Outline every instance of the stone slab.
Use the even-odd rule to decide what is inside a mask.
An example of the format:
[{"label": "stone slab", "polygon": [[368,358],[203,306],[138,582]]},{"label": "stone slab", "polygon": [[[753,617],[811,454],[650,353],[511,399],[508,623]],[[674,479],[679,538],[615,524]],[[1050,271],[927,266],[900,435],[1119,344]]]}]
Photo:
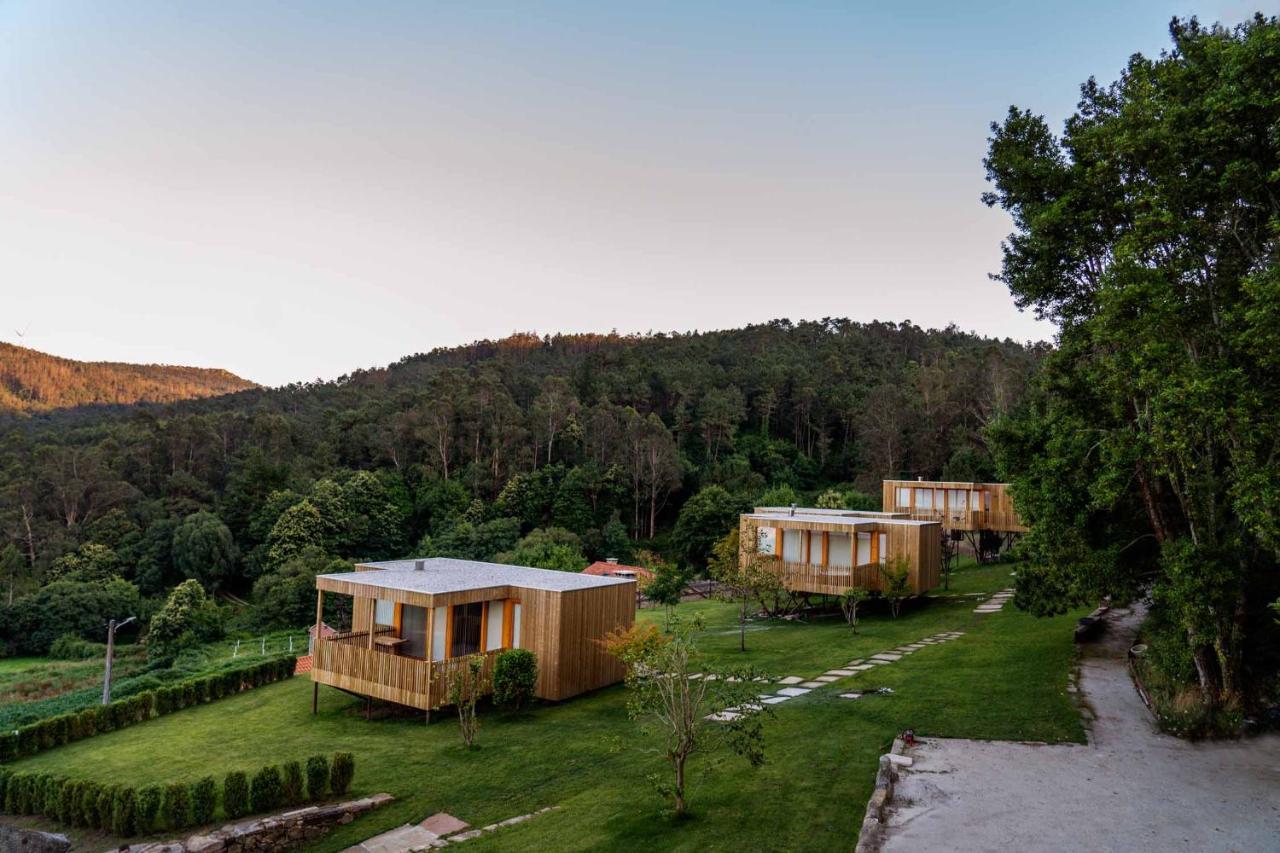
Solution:
[{"label": "stone slab", "polygon": [[771,696],[763,699],[762,701],[766,704],[772,705],[791,700],[792,696],[784,696],[780,695],[778,696]]},{"label": "stone slab", "polygon": [[902,656],[897,654],[889,653],[881,653],[872,656],[871,660],[875,660],[887,662],[892,662],[900,660]]},{"label": "stone slab", "polygon": [[464,830],[469,828],[469,824],[447,813],[442,812],[429,816],[418,825],[438,836],[444,836]]},{"label": "stone slab", "polygon": [[836,669],[827,672],[825,675],[839,677],[848,677],[854,674],[853,670],[845,669]]},{"label": "stone slab", "polygon": [[726,710],[721,712],[708,715],[704,719],[720,722],[725,722],[739,719],[742,715],[734,711]]},{"label": "stone slab", "polygon": [[788,676],[778,680],[778,683],[786,685],[795,685],[805,680],[802,677],[796,676]]},{"label": "stone slab", "polygon": [[874,664],[868,663],[855,666],[853,669],[858,672],[862,672],[874,668]]},{"label": "stone slab", "polygon": [[815,677],[814,681],[822,683],[830,683],[839,680],[840,676],[823,674],[822,676]]},{"label": "stone slab", "polygon": [[800,696],[810,692],[810,688],[798,687],[786,687],[779,690],[778,695],[790,697]]},{"label": "stone slab", "polygon": [[854,700],[862,698],[863,693],[857,692],[852,692],[848,693],[839,694],[839,697],[843,699]]},{"label": "stone slab", "polygon": [[813,680],[815,681],[807,681],[801,683],[800,687],[805,688],[814,689],[825,686],[824,682]]}]

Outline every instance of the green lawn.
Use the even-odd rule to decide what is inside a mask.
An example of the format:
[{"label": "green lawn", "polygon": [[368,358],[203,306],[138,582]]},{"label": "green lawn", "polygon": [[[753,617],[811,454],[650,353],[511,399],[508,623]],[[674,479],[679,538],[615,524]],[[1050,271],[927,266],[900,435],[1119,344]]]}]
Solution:
[{"label": "green lawn", "polygon": [[[477,751],[462,750],[455,719],[363,721],[356,699],[322,687],[320,715],[310,715],[311,683],[302,677],[25,759],[18,768],[139,784],[187,779],[343,749],[357,754],[356,793],[391,792],[397,802],[332,834],[313,849],[334,851],[390,827],[444,810],[478,826],[555,804],[560,809],[472,842],[468,847],[496,849],[828,849],[853,845],[879,757],[897,732],[910,726],[923,735],[1081,742],[1084,730],[1065,690],[1073,658],[1072,615],[1041,621],[1008,608],[997,615],[978,616],[972,599],[955,597],[923,601],[893,620],[879,611],[870,612],[856,638],[838,617],[798,622],[753,622],[745,658],[773,674],[811,677],[847,661],[946,630],[967,631],[966,636],[840,683],[844,688],[890,686],[895,693],[852,701],[837,698],[838,689],[824,688],[778,706],[766,733],[768,762],[754,771],[732,755],[695,758],[690,785],[693,818],[676,824],[659,815],[660,801],[645,777],[666,768],[625,714],[625,689],[619,686],[519,715],[484,712]],[[708,624],[700,644],[713,659],[740,662],[734,608],[718,601],[681,604],[681,614],[700,613]],[[1011,565],[963,569],[953,577],[952,592],[1009,587]],[[661,610],[645,610],[640,618],[661,620]]]}]

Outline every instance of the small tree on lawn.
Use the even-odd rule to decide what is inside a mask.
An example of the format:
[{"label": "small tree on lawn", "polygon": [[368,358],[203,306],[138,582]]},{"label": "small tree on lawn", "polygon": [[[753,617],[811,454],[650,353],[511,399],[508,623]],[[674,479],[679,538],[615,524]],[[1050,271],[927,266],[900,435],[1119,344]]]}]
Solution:
[{"label": "small tree on lawn", "polygon": [[[746,668],[714,671],[701,660],[691,636],[697,624],[686,625],[677,622],[668,636],[661,633],[651,624],[637,624],[625,630],[612,632],[605,640],[605,648],[626,665],[630,717],[653,726],[663,738],[662,754],[672,769],[672,783],[659,785],[660,792],[671,801],[675,817],[683,817],[687,812],[687,760],[696,753],[710,754],[725,746],[756,767],[764,761],[762,728],[772,711],[759,703],[754,671]],[[707,719],[718,714],[720,719]]]},{"label": "small tree on lawn", "polygon": [[841,610],[852,632],[857,635],[858,613],[858,607],[868,596],[867,590],[859,587],[854,587],[846,590],[839,598]]},{"label": "small tree on lawn", "polygon": [[476,709],[482,684],[483,655],[475,654],[464,659],[455,671],[449,685],[448,701],[455,705],[458,710],[460,722],[460,733],[466,748],[472,748],[479,725]]},{"label": "small tree on lawn", "polygon": [[674,608],[680,603],[688,580],[687,573],[674,564],[669,563],[658,558],[650,552],[641,552],[641,563],[652,572],[653,576],[644,586],[642,590],[645,596],[664,607],[664,626],[669,631],[672,620]]},{"label": "small tree on lawn", "polygon": [[745,652],[745,630],[750,600],[754,597],[764,598],[780,583],[770,564],[770,557],[760,554],[755,536],[749,536],[747,543],[741,543],[739,530],[735,529],[714,545],[709,565],[712,578],[718,582],[720,597],[739,606],[738,620],[739,624],[740,651]]},{"label": "small tree on lawn", "polygon": [[904,559],[900,558],[891,565],[882,565],[879,569],[883,580],[882,593],[885,599],[889,602],[892,616],[896,619],[899,614],[902,601],[910,595],[910,579],[909,566]]},{"label": "small tree on lawn", "polygon": [[941,571],[944,584],[944,590],[949,590],[949,578],[955,566],[958,554],[957,541],[953,539],[949,531],[943,529],[940,534],[941,548]]}]

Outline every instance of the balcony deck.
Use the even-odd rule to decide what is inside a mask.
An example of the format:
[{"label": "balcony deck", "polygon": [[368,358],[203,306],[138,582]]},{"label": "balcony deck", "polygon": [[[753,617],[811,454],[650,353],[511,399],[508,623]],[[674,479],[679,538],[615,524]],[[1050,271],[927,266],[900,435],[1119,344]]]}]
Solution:
[{"label": "balcony deck", "polygon": [[772,569],[780,574],[783,584],[789,591],[819,594],[841,595],[851,588],[859,588],[869,591],[881,590],[881,563],[868,563],[853,567],[841,567],[783,561],[776,558],[770,562]]},{"label": "balcony deck", "polygon": [[[369,631],[343,633],[314,643],[312,677],[314,681],[351,692],[423,710],[434,710],[448,704],[449,687],[455,673],[466,665],[466,656],[433,661],[399,655],[376,647],[369,648]],[[491,693],[495,650],[484,653],[485,660],[481,675],[481,695]],[[374,631],[375,636],[394,633],[391,629],[384,628]]]}]

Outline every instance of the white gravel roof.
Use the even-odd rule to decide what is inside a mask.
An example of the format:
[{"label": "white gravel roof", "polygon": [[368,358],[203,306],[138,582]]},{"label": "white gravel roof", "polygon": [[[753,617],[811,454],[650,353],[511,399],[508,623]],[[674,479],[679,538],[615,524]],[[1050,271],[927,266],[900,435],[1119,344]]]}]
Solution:
[{"label": "white gravel roof", "polygon": [[[440,594],[507,585],[526,588],[560,592],[622,584],[635,584],[632,579],[547,570],[529,567],[447,558],[426,558],[364,563],[360,567],[378,570],[324,575],[320,577],[379,588],[406,590],[434,594]],[[421,571],[414,566],[419,562],[423,564]]]},{"label": "white gravel roof", "polygon": [[763,521],[784,521],[804,523],[816,523],[840,525],[854,527],[858,525],[881,524],[915,526],[939,523],[935,521],[915,519],[893,518],[886,514],[870,514],[861,515],[850,512],[843,514],[827,511],[817,511],[813,512],[798,508],[793,516],[789,511],[779,512],[757,512],[744,515],[747,519]]}]

